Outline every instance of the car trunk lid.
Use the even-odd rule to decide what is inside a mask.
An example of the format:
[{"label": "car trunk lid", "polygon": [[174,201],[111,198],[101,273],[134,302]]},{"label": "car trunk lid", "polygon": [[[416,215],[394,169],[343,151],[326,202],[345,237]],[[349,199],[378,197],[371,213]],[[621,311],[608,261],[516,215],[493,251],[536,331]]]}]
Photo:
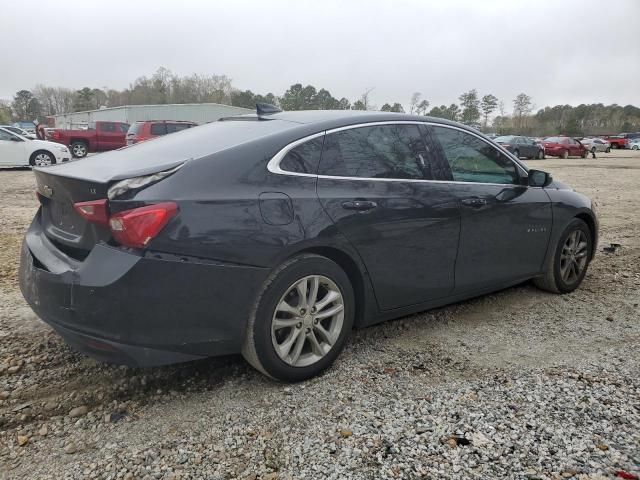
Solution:
[{"label": "car trunk lid", "polygon": [[83,180],[50,174],[46,169],[34,169],[38,196],[42,207],[40,215],[41,226],[44,233],[57,247],[69,256],[77,260],[81,260],[85,258],[97,242],[110,240],[110,233],[107,227],[94,224],[87,221],[75,211],[74,203],[107,198],[108,184],[87,180]]}]

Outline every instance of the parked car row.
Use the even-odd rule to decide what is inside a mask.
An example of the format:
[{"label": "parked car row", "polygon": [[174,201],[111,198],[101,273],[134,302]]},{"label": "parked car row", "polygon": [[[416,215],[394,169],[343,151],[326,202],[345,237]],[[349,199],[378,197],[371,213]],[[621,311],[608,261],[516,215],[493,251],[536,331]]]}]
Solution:
[{"label": "parked car row", "polygon": [[98,121],[89,123],[86,129],[74,129],[70,130],[58,129],[50,129],[46,130],[47,139],[68,146],[75,158],[84,158],[88,153],[114,150],[143,141],[197,126],[197,123],[188,121],[158,120],[149,120],[147,121],[138,121],[131,125],[124,122]]}]

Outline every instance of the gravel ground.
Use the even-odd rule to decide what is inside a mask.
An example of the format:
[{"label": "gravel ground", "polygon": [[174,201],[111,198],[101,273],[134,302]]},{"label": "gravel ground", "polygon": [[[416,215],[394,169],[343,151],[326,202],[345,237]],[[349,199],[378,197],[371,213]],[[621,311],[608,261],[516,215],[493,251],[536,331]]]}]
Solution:
[{"label": "gravel ground", "polygon": [[[335,366],[321,377],[296,385],[277,384],[260,375],[235,356],[155,369],[134,369],[102,365],[73,352],[32,313],[20,295],[16,277],[19,243],[36,207],[30,171],[0,171],[0,445],[0,478],[197,479],[298,479],[461,478],[598,479],[640,475],[640,194],[640,153],[624,151],[589,159],[530,161],[598,201],[601,224],[600,249],[580,290],[565,296],[552,295],[525,284],[494,294],[355,332]],[[607,254],[601,248],[615,242],[623,247]]]}]

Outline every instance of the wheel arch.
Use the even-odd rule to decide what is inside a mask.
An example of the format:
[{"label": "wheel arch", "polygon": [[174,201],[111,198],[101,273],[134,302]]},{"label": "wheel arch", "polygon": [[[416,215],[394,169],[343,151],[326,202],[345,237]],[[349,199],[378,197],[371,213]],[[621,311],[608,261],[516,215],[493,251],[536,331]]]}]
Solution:
[{"label": "wheel arch", "polygon": [[45,149],[40,148],[31,153],[29,157],[29,165],[34,167],[35,163],[35,158],[37,154],[41,153],[45,153],[49,155],[52,159],[52,163],[55,164],[56,162],[56,157],[52,152]]},{"label": "wheel arch", "polygon": [[592,244],[592,248],[590,254],[590,261],[594,257],[596,249],[597,237],[597,228],[595,220],[591,215],[585,212],[580,212],[575,217],[585,222],[587,225],[591,234]]}]

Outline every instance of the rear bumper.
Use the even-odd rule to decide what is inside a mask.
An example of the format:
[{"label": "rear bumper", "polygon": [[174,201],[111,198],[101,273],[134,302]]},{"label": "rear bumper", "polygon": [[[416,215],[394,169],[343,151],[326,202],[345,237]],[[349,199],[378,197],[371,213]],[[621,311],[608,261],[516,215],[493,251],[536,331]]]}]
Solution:
[{"label": "rear bumper", "polygon": [[246,321],[250,314],[250,309],[268,272],[263,268],[240,266],[183,257],[178,258],[159,253],[142,256],[102,244],[96,245],[87,258],[80,262],[68,257],[54,246],[41,231],[38,214],[29,229],[22,246],[19,277],[21,291],[35,313],[58,332],[75,349],[102,361],[139,366],[153,366],[239,352],[243,341]]}]

